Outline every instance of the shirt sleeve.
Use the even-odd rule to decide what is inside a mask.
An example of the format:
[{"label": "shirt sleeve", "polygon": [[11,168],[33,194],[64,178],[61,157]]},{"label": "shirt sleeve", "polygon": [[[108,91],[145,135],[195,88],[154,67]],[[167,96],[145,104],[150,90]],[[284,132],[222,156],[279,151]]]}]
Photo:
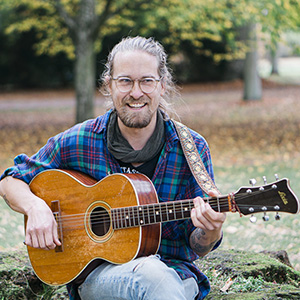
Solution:
[{"label": "shirt sleeve", "polygon": [[49,139],[45,146],[40,149],[37,153],[30,157],[25,154],[21,154],[15,157],[13,166],[5,170],[3,174],[1,175],[0,180],[7,176],[11,176],[15,178],[20,179],[27,183],[30,183],[34,176],[43,171],[47,169],[56,169],[62,166],[60,154],[60,148],[61,134],[56,135],[56,136]]}]

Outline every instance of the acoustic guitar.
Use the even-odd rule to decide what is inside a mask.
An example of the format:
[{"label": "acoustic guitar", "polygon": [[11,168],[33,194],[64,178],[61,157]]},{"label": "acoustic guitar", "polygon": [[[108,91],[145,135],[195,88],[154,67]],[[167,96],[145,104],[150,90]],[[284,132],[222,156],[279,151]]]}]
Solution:
[{"label": "acoustic guitar", "polygon": [[[161,232],[161,223],[190,218],[190,212],[193,207],[193,200],[185,200],[165,202],[159,202],[156,191],[151,181],[145,176],[141,174],[116,174],[110,175],[98,182],[93,178],[78,172],[68,170],[49,170],[40,173],[31,181],[30,188],[34,194],[43,199],[52,210],[58,225],[58,233],[62,245],[52,250],[37,249],[27,246],[29,257],[34,271],[41,281],[51,285],[62,285],[83,278],[89,270],[93,268],[103,260],[116,264],[126,263],[138,257],[156,253],[160,244]],[[216,212],[237,212],[242,215],[247,215],[262,212],[282,212],[295,214],[299,212],[299,201],[291,189],[287,179],[282,179],[268,185],[257,187],[242,187],[237,192],[225,196],[204,198]],[[25,216],[25,228],[27,220]]]}]

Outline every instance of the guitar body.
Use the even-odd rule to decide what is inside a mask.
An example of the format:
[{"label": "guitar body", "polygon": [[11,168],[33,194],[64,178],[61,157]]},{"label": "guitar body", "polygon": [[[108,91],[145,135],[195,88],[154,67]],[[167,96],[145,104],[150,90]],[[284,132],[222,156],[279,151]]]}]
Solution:
[{"label": "guitar body", "polygon": [[[152,182],[146,176],[139,174],[116,174],[108,176],[99,182],[81,173],[71,171],[55,170],[43,171],[35,177],[30,184],[30,188],[34,194],[43,199],[52,210],[57,219],[59,236],[63,245],[53,250],[44,250],[27,247],[30,260],[33,268],[38,277],[45,283],[53,285],[62,285],[70,282],[84,274],[87,269],[94,267],[104,260],[117,264],[127,263],[137,257],[156,253],[159,247],[161,232],[161,224],[155,224],[115,230],[112,222],[111,209],[116,208],[128,207],[159,202]],[[99,225],[95,220],[103,219]],[[27,221],[25,217],[25,227]]]}]

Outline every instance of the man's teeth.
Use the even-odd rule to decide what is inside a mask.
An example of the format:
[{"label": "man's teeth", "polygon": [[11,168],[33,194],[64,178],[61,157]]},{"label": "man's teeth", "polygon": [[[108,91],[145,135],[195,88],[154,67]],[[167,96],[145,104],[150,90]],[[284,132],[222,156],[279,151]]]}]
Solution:
[{"label": "man's teeth", "polygon": [[131,107],[134,108],[140,108],[144,106],[146,104],[142,103],[133,103],[131,104],[127,104]]}]

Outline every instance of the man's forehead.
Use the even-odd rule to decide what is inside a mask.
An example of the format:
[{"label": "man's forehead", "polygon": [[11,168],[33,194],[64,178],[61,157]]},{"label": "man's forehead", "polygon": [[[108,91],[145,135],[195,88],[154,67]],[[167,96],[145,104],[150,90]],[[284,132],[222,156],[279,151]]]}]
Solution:
[{"label": "man's forehead", "polygon": [[113,69],[114,73],[117,72],[123,71],[123,70],[135,72],[139,71],[142,72],[148,71],[153,73],[153,72],[157,73],[158,71],[158,62],[155,56],[152,55],[144,51],[138,51],[134,50],[136,51],[127,51],[119,52],[115,55],[114,62],[113,66],[114,65]]},{"label": "man's forehead", "polygon": [[129,62],[133,62],[134,63],[139,58],[143,60],[150,61],[151,63],[155,63],[156,62],[158,64],[157,60],[155,56],[146,52],[147,51],[137,50],[129,50],[125,51],[121,51],[115,54],[114,62],[123,61]]}]

